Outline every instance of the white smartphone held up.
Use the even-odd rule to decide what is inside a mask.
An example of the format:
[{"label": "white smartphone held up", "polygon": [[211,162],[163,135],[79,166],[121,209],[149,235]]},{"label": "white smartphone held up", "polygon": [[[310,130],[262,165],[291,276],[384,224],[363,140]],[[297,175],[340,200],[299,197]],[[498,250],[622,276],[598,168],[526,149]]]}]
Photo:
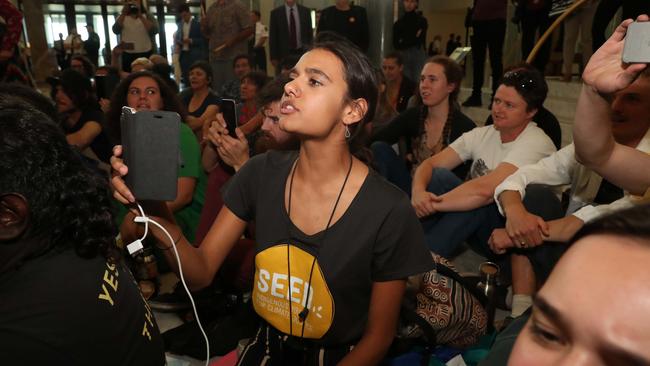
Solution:
[{"label": "white smartphone held up", "polygon": [[626,35],[622,59],[624,63],[650,63],[650,22],[633,22],[628,26]]}]

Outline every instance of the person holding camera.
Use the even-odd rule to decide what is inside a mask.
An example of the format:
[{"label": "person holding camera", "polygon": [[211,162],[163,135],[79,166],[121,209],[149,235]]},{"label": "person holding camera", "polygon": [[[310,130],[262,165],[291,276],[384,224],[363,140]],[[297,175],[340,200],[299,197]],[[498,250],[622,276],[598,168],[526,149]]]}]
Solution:
[{"label": "person holding camera", "polygon": [[[585,67],[582,77],[584,83],[577,103],[573,134],[576,156],[579,161],[616,185],[634,194],[649,196],[650,192],[650,172],[647,168],[650,161],[650,155],[615,141],[612,131],[613,127],[608,117],[610,108],[609,100],[612,95],[632,84],[647,67],[647,63],[634,60],[627,63],[621,62],[626,39],[639,37],[648,38],[642,33],[629,33],[629,26],[633,23],[631,19],[626,19],[616,29],[610,38],[594,53]],[[641,23],[650,21],[648,15],[640,15],[636,21]]]},{"label": "person holding camera", "polygon": [[[288,152],[271,151],[249,159],[231,180],[224,193],[224,204],[200,246],[194,249],[182,234],[168,209],[161,203],[150,202],[144,210],[168,230],[178,250],[184,276],[190,288],[199,289],[208,285],[251,221],[255,221],[255,276],[251,301],[257,314],[263,319],[256,335],[251,337],[239,357],[238,365],[378,365],[393,340],[407,277],[433,269],[433,262],[425,246],[422,230],[405,194],[379,176],[354,154],[362,153],[355,144],[366,123],[373,119],[378,93],[374,71],[370,61],[356,46],[341,37],[329,35],[321,41],[317,39],[313,49],[305,54],[291,71],[280,104],[279,128],[300,138],[300,151]],[[112,157],[114,197],[124,204],[135,203],[135,199],[122,178],[130,170],[121,159],[122,147],[116,146]],[[162,231],[156,228],[150,231],[162,245],[170,246]],[[165,251],[167,259],[178,273],[173,251]]]},{"label": "person holding camera", "polygon": [[[176,200],[165,203],[170,211],[174,213],[175,219],[182,229],[183,233],[188,240],[193,241],[200,214],[204,201],[206,183],[207,179],[201,167],[200,147],[195,135],[186,123],[180,124],[179,146],[180,153],[183,163],[178,170],[177,193]],[[169,111],[178,113],[181,117],[181,121],[186,121],[187,112],[181,101],[177,95],[161,77],[149,71],[141,71],[130,75],[117,86],[110,102],[110,109],[107,114],[108,123],[114,135],[115,140],[120,141],[121,131],[120,119],[123,105],[141,111]],[[127,243],[139,236],[131,216],[125,218],[121,226],[122,239]]]},{"label": "person holding camera", "polygon": [[152,38],[158,31],[158,26],[156,20],[152,18],[143,5],[142,0],[127,0],[120,15],[116,20],[112,28],[113,32],[120,36],[120,43],[122,62],[122,70],[126,72],[131,72],[131,63],[136,59],[142,57],[148,58],[155,50],[155,42]]}]

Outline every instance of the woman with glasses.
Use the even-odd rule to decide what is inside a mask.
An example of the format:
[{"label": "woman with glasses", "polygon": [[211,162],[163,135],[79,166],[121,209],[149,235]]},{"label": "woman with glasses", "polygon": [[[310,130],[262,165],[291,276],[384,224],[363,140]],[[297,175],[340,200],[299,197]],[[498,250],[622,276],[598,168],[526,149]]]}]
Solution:
[{"label": "woman with glasses", "polygon": [[[199,144],[191,128],[185,123],[181,123],[180,130],[180,142],[179,147],[183,161],[178,171],[177,195],[175,200],[166,203],[190,243],[194,241],[195,230],[198,225],[201,211],[204,201],[206,176],[201,166],[201,160]],[[109,123],[116,135],[116,139],[120,142],[120,119],[122,106],[128,106],[139,111],[170,111],[178,113],[184,122],[186,116],[186,112],[181,101],[173,91],[159,76],[147,71],[131,74],[117,86],[110,103],[111,108],[108,113]],[[121,230],[125,244],[137,238],[132,214],[128,214],[123,223]]]},{"label": "woman with glasses", "polygon": [[[495,187],[521,166],[534,163],[556,151],[553,141],[531,120],[544,101],[548,90],[543,76],[534,69],[521,68],[510,71],[505,74],[495,94],[491,112],[494,121],[493,125],[477,128],[465,133],[440,152],[422,162],[415,172],[412,188],[412,204],[421,220],[429,249],[445,257],[451,257],[465,240],[481,254],[490,257],[491,253],[487,241],[493,229],[504,225],[504,220],[500,214],[493,198]],[[469,159],[473,161],[467,181],[463,182],[450,171]]]}]

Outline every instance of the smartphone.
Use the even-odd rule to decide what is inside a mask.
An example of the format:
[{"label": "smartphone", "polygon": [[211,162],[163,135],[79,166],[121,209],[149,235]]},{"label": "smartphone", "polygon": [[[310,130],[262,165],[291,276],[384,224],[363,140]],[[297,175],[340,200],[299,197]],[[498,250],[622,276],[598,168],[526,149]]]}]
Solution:
[{"label": "smartphone", "polygon": [[123,156],[125,163],[129,168],[128,174],[124,177],[126,184],[137,199],[142,200],[172,201],[176,198],[177,190],[178,169],[182,162],[180,158],[180,117],[176,112],[162,111],[142,111],[138,112],[128,107],[123,107],[121,118],[121,142],[123,146]]},{"label": "smartphone", "polygon": [[94,77],[97,97],[99,99],[105,98],[106,99],[110,99],[113,91],[116,88],[120,81],[119,76],[114,74],[108,74],[106,75],[97,75]]},{"label": "smartphone", "polygon": [[220,109],[224,119],[230,136],[237,138],[235,130],[238,126],[237,122],[238,120],[236,104],[235,100],[231,99],[222,99]]},{"label": "smartphone", "polygon": [[650,63],[650,22],[633,22],[628,27],[624,42],[625,41],[622,59],[624,63]]}]

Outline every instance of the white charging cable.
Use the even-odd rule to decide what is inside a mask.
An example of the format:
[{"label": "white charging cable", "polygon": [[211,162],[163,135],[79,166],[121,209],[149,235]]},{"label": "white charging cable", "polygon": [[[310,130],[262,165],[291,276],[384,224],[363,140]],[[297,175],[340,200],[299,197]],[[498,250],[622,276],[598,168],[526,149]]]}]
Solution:
[{"label": "white charging cable", "polygon": [[139,223],[144,223],[145,227],[144,235],[139,239],[126,246],[130,254],[137,253],[143,249],[142,240],[148,235],[148,224],[150,223],[156,226],[162,230],[168,238],[176,258],[180,280],[190,300],[195,318],[199,328],[206,342],[206,360],[205,365],[208,366],[210,359],[210,350],[209,341],[207,336],[200,321],[195,302],[187,285],[184,278],[182,266],[176,246],[172,237],[166,229],[160,224],[154,220],[146,216],[141,206],[137,204],[139,210],[142,215],[134,217],[134,222]]}]

